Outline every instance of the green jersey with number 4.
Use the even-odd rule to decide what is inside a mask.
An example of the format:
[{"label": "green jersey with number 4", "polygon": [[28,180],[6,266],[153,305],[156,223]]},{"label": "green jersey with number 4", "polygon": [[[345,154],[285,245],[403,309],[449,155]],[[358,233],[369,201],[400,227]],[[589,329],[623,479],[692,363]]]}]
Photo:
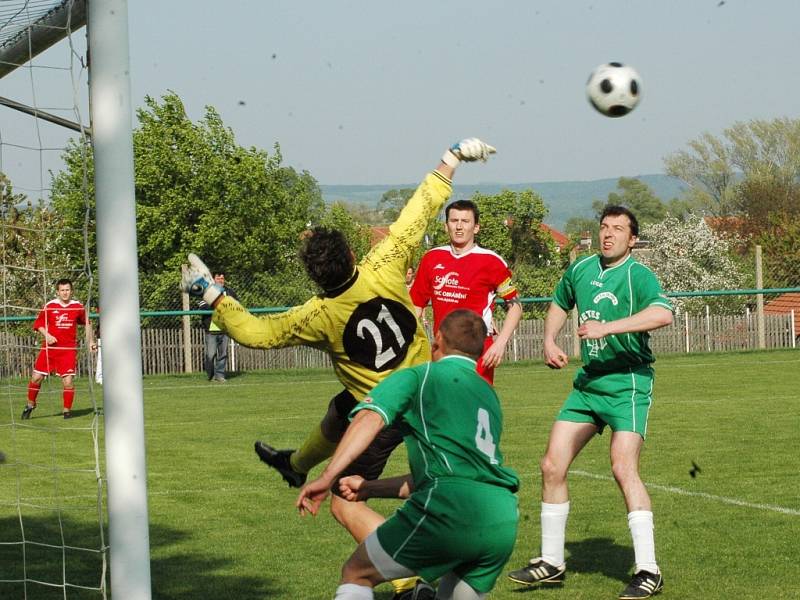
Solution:
[{"label": "green jersey with number 4", "polygon": [[[638,262],[631,256],[618,265],[604,269],[598,254],[571,263],[553,293],[555,303],[567,312],[577,305],[579,324],[592,320],[607,322],[626,318],[651,306],[660,306],[672,311],[672,304],[664,294],[656,277],[650,269]],[[582,340],[581,345],[581,356],[585,369],[590,372],[609,372],[654,362],[655,358],[649,346],[649,335],[646,331],[607,336],[598,340]]]},{"label": "green jersey with number 4", "polygon": [[399,423],[403,433],[416,492],[440,478],[457,478],[499,486],[514,492],[518,489],[519,481],[515,472],[504,466],[499,444],[502,432],[502,411],[494,388],[475,372],[476,362],[464,356],[450,355],[436,361],[398,371],[379,384],[351,413],[351,419],[358,410],[371,410],[380,414],[386,424]]}]

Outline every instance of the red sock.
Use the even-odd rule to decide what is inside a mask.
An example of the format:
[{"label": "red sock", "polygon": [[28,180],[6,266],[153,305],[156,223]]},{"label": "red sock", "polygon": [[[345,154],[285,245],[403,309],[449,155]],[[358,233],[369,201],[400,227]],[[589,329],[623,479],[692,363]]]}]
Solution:
[{"label": "red sock", "polygon": [[41,383],[35,383],[29,380],[27,394],[28,404],[32,406],[36,406],[36,402],[41,385]]},{"label": "red sock", "polygon": [[75,388],[64,388],[63,393],[63,406],[65,411],[71,410],[73,404],[75,392]]}]

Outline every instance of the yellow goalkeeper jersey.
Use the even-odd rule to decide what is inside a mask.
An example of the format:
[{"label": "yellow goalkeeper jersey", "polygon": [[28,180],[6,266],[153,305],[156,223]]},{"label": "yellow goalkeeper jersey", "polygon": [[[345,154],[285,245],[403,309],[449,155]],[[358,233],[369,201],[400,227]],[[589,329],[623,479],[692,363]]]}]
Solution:
[{"label": "yellow goalkeeper jersey", "polygon": [[406,271],[431,219],[437,215],[452,191],[451,181],[434,170],[425,178],[389,229],[389,235],[374,247],[357,265],[355,277],[346,288],[334,295],[317,295],[304,304],[279,315],[254,316],[230,296],[223,297],[215,309],[213,320],[240,344],[250,347],[267,349],[297,345],[307,345],[328,352],[338,379],[359,401],[376,385],[396,369],[423,363],[431,359],[429,341],[418,320],[405,283]]}]

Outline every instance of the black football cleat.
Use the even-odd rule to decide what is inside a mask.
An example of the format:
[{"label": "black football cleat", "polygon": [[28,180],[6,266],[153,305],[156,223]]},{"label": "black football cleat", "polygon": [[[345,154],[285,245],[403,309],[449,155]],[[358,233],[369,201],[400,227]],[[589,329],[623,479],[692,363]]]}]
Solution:
[{"label": "black football cleat", "polygon": [[565,577],[566,566],[564,563],[559,567],[554,566],[545,561],[540,558],[535,558],[530,561],[528,565],[520,569],[508,573],[508,578],[512,581],[519,584],[527,586],[534,586],[542,584],[563,584]]},{"label": "black football cleat", "polygon": [[254,449],[261,461],[278,471],[290,487],[301,488],[305,483],[307,478],[307,474],[298,472],[292,468],[290,461],[290,457],[294,450],[289,449],[277,450],[266,444],[260,441],[255,441]]},{"label": "black football cleat", "polygon": [[619,600],[635,600],[645,598],[649,598],[659,593],[663,588],[663,576],[659,573],[657,574],[642,570],[636,573],[629,584],[619,596]]}]

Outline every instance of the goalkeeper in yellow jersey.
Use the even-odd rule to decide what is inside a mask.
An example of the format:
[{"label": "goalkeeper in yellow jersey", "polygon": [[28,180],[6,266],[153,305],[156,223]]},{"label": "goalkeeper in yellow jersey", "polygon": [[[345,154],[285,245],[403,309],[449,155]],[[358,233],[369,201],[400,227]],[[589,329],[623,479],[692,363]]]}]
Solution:
[{"label": "goalkeeper in yellow jersey", "polygon": [[[436,169],[426,176],[389,230],[389,235],[372,249],[358,264],[342,232],[317,226],[304,240],[300,257],[310,277],[323,290],[320,294],[283,314],[256,317],[216,286],[207,268],[197,256],[189,255],[190,264],[183,267],[182,288],[192,295],[203,298],[214,309],[213,322],[240,344],[255,348],[272,348],[301,345],[314,347],[329,353],[336,374],[345,389],[332,399],[326,415],[298,450],[277,450],[262,442],[256,442],[255,448],[261,460],[277,470],[292,487],[302,486],[310,469],[330,457],[348,424],[347,414],[376,385],[397,369],[430,361],[430,344],[418,320],[405,283],[406,272],[430,222],[439,212],[452,191],[451,179],[459,162],[485,161],[496,150],[479,139],[469,138],[455,144],[446,151]],[[392,450],[402,442],[402,435],[396,429],[387,429],[370,446],[342,475],[359,475],[371,481],[380,475]],[[383,521],[383,517],[367,508],[363,502],[351,503],[335,497],[330,506],[333,514],[359,543]]]}]

